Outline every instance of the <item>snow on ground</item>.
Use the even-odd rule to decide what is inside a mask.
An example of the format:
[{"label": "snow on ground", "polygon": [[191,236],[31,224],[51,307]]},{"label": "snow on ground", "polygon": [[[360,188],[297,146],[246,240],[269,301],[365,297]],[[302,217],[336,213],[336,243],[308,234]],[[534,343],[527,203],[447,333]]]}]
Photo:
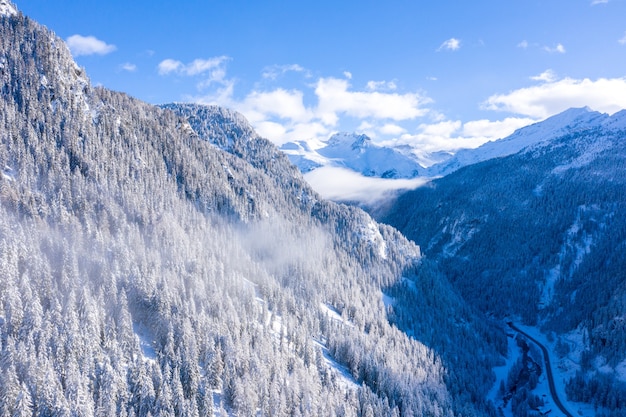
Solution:
[{"label": "snow on ground", "polygon": [[387,259],[387,247],[386,243],[379,230],[378,226],[375,222],[371,221],[367,226],[365,233],[365,237],[370,244],[376,248],[379,256],[383,259]]},{"label": "snow on ground", "polygon": [[152,338],[149,332],[143,325],[139,324],[133,324],[133,330],[136,336],[138,337],[140,346],[142,351],[144,361],[155,361],[157,356],[154,348],[155,342]]},{"label": "snow on ground", "polygon": [[[578,208],[578,214],[576,219],[566,233],[566,238],[559,253],[559,263],[549,271],[542,293],[540,305],[546,306],[551,303],[554,292],[554,286],[564,273],[566,278],[571,276],[584,260],[584,257],[590,253],[594,238],[590,235],[583,234],[583,238],[579,236],[579,232],[583,229],[583,222],[580,215],[588,208],[583,205]],[[569,271],[562,271],[563,261],[570,252],[574,252],[574,260],[571,265]]]},{"label": "snow on ground", "polygon": [[[493,368],[493,370],[496,375],[496,380],[493,387],[492,387],[487,396],[487,400],[491,400],[498,409],[503,406],[501,399],[499,399],[498,393],[501,381],[506,385],[508,374],[511,368],[521,355],[521,351],[516,342],[516,334],[511,333],[509,338],[507,336],[508,348],[506,362],[503,366]],[[510,402],[509,402],[506,407],[501,408],[505,417],[513,417]]]},{"label": "snow on ground", "polygon": [[[331,371],[332,375],[336,378],[338,383],[345,389],[356,389],[360,386],[352,376],[348,369],[333,359],[324,342],[314,338],[313,340],[315,344],[321,348],[325,362]],[[320,310],[331,319],[346,325],[353,326],[349,321],[343,319],[343,318],[336,309],[329,305],[324,303],[320,303]]]},{"label": "snow on ground", "polygon": [[[580,369],[580,356],[584,348],[582,331],[574,331],[564,335],[561,339],[562,343],[567,343],[570,347],[570,352],[561,359],[555,352],[556,340],[549,341],[547,335],[543,334],[538,328],[517,324],[515,325],[527,333],[545,346],[548,350],[550,359],[553,369],[553,375],[557,392],[560,399],[572,415],[585,416],[592,416],[596,415],[593,405],[584,403],[579,403],[568,400],[565,391],[566,382],[575,375],[576,371]],[[547,380],[544,369],[538,386],[534,393],[540,396],[547,393],[547,399],[551,400],[549,389],[547,385]],[[555,406],[552,411],[556,411]]]},{"label": "snow on ground", "polygon": [[382,301],[383,303],[386,308],[393,307],[393,306],[395,303],[395,298],[392,297],[384,293],[382,293]]},{"label": "snow on ground", "polygon": [[585,146],[584,152],[581,152],[580,156],[574,159],[567,164],[562,165],[555,167],[552,171],[553,173],[558,174],[562,173],[570,169],[576,169],[588,165],[596,159],[600,153],[606,150],[612,144],[606,138],[600,137],[594,140]]},{"label": "snow on ground", "polygon": [[417,291],[417,287],[415,281],[405,277],[402,277],[401,279],[403,284],[404,284],[410,289],[413,291]]},{"label": "snow on ground", "polygon": [[13,181],[15,180],[14,173],[13,169],[11,167],[7,166],[5,166],[2,171],[1,174],[3,178],[9,181]]},{"label": "snow on ground", "polygon": [[347,368],[339,363],[333,359],[325,345],[319,341],[314,339],[315,344],[320,347],[323,355],[324,360],[331,372],[339,386],[344,389],[357,390],[360,386],[353,377]]},{"label": "snow on ground", "polygon": [[320,303],[320,308],[323,313],[327,316],[333,320],[343,323],[346,323],[340,313],[333,307],[329,305],[324,303]]},{"label": "snow on ground", "polygon": [[222,390],[212,390],[213,402],[213,410],[212,417],[235,417],[236,415],[227,411],[225,407]]}]

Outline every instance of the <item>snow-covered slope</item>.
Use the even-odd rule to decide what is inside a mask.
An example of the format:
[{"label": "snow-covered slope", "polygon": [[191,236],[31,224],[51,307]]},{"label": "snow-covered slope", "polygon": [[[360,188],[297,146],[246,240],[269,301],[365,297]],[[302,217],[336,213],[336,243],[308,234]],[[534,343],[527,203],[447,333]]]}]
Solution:
[{"label": "snow-covered slope", "polygon": [[[522,129],[510,137],[484,148],[490,150],[508,145],[514,154],[476,163],[432,181],[427,185],[399,196],[389,211],[379,218],[396,227],[422,247],[427,258],[434,259],[441,270],[449,276],[466,301],[495,316],[519,318],[527,324],[538,326],[557,341],[559,362],[571,362],[569,376],[575,378],[566,384],[570,400],[594,404],[613,410],[625,409],[626,403],[619,403],[616,398],[626,398],[626,386],[621,382],[623,365],[626,361],[626,288],[624,279],[626,238],[626,111],[621,111],[610,116],[585,109],[571,109],[544,122]],[[572,335],[579,335],[578,341],[573,341]]]},{"label": "snow-covered slope", "polygon": [[582,108],[572,108],[545,120],[517,130],[511,135],[502,139],[486,143],[475,149],[464,149],[457,152],[454,156],[447,160],[429,167],[427,171],[427,176],[444,176],[462,167],[491,159],[514,154],[527,147],[553,139],[567,133],[577,132],[597,127],[609,122],[610,117],[606,114],[591,110],[587,107]]},{"label": "snow-covered slope", "polygon": [[[322,200],[281,152],[256,134],[239,114],[215,107],[176,105],[160,108],[100,87],[94,87],[77,67],[63,40],[18,12],[0,19],[0,79],[0,321],[0,415],[179,415],[314,415],[494,415],[496,409],[482,401],[492,381],[489,370],[497,359],[497,341],[505,336],[495,328],[483,331],[488,323],[463,305],[443,277],[422,261],[419,248],[391,227],[376,223],[360,209]],[[334,323],[319,310],[322,303],[345,318],[345,326]],[[412,300],[402,298],[406,281],[412,282]],[[393,307],[382,304],[383,290],[395,299]],[[465,334],[457,332],[457,322],[470,323]],[[343,384],[343,369],[357,384]]]},{"label": "snow-covered slope", "polygon": [[517,130],[511,135],[505,138],[486,143],[476,149],[462,149],[455,152],[447,151],[431,152],[426,154],[406,145],[399,147],[387,147],[373,143],[369,137],[352,133],[339,133],[334,135],[326,142],[297,141],[284,144],[281,149],[304,174],[321,167],[337,167],[346,168],[370,177],[393,178],[438,177],[447,175],[463,167],[491,159],[515,154],[525,148],[550,141],[565,134],[578,132],[601,127],[607,129],[622,129],[626,127],[626,118],[623,111],[612,116],[585,108],[572,108],[545,120]]},{"label": "snow-covered slope", "polygon": [[393,148],[385,147],[375,144],[368,136],[351,133],[336,133],[327,142],[315,143],[304,141],[291,142],[283,145],[280,149],[286,153],[291,161],[300,168],[304,174],[320,167],[341,167],[350,169],[369,177],[392,178],[412,178],[423,175],[424,169],[413,156]]}]

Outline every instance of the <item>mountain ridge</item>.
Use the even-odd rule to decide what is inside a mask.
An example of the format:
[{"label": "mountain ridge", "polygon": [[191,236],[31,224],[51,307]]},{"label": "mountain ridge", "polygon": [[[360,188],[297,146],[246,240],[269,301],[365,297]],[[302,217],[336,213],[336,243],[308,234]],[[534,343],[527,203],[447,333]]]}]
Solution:
[{"label": "mountain ridge", "polygon": [[387,147],[378,145],[365,135],[345,133],[335,134],[323,143],[311,143],[307,141],[288,142],[280,148],[301,171],[305,174],[322,167],[344,167],[368,177],[403,179],[422,177],[433,178],[445,176],[465,166],[496,158],[512,155],[526,148],[546,143],[567,133],[600,127],[611,129],[619,129],[626,125],[623,112],[618,112],[610,116],[584,107],[582,108],[571,108],[546,119],[518,129],[507,137],[487,142],[476,148],[433,152],[430,156],[434,163],[425,167],[416,154],[419,150],[410,146],[396,147]]},{"label": "mountain ridge", "polygon": [[404,178],[413,178],[420,175],[423,171],[423,167],[419,165],[416,159],[393,148],[385,147],[375,144],[367,135],[342,132],[332,135],[326,142],[314,146],[306,141],[290,142],[281,146],[281,149],[302,172],[306,173],[323,166],[347,168],[368,177],[393,178],[397,179]]},{"label": "mountain ridge", "polygon": [[[425,262],[418,247],[389,226],[377,223],[362,210],[322,200],[303,180],[299,172],[269,142],[259,138],[235,112],[211,107],[179,105],[163,109],[102,87],[93,87],[60,38],[19,13],[0,17],[0,77],[4,83],[0,99],[0,247],[0,415],[171,415],[252,414],[331,415],[345,414],[386,415],[457,413],[491,414],[493,407],[483,398],[493,381],[492,368],[501,358],[504,335],[500,329],[466,306],[431,264]],[[384,290],[396,297],[392,305],[385,305]],[[465,324],[462,335],[454,331],[460,317]],[[478,361],[462,352],[483,352]],[[411,287],[410,296],[400,290]]]},{"label": "mountain ridge", "polygon": [[[623,398],[626,393],[623,371],[626,361],[625,329],[621,318],[626,310],[625,300],[623,247],[626,243],[626,209],[624,202],[626,155],[626,112],[618,112],[610,116],[582,109],[575,109],[565,113],[559,129],[546,129],[556,135],[540,135],[546,126],[541,123],[528,127],[536,139],[516,153],[465,166],[422,187],[400,195],[397,201],[375,217],[394,226],[422,247],[425,256],[436,262],[466,300],[486,313],[536,326],[567,349],[557,350],[559,366],[567,371],[566,389],[570,401],[593,403],[606,408],[618,416],[625,404],[613,398]],[[606,393],[601,398],[589,392],[591,385]]]}]

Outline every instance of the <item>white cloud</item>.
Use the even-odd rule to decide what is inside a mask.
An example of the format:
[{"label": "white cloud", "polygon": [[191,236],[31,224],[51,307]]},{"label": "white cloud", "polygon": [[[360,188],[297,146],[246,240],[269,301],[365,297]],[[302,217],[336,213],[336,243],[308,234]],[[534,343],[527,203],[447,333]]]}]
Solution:
[{"label": "white cloud", "polygon": [[268,67],[266,67],[262,73],[262,77],[265,79],[275,80],[286,73],[291,72],[304,73],[306,77],[310,77],[310,73],[306,69],[301,66],[297,64],[291,64],[289,65],[275,65]]},{"label": "white cloud", "polygon": [[563,111],[569,108],[589,106],[595,110],[610,113],[626,108],[626,78],[615,78],[611,79],[601,78],[596,80],[564,78],[560,80],[548,82],[535,86],[518,89],[506,94],[497,94],[490,97],[482,104],[484,109],[509,112],[539,119],[545,118]]},{"label": "white cloud", "polygon": [[342,72],[347,79],[352,79],[353,76],[351,72],[347,71]]},{"label": "white cloud", "polygon": [[268,138],[279,137],[283,137],[287,134],[287,130],[284,125],[276,122],[268,121],[261,121],[254,124],[255,129],[258,134],[262,137]]},{"label": "white cloud", "polygon": [[518,43],[517,47],[524,49],[527,49],[529,45],[528,41],[524,40],[519,43]]},{"label": "white cloud", "polygon": [[202,74],[207,72],[213,70],[223,64],[229,58],[225,56],[216,57],[207,59],[196,59],[182,68],[185,75],[192,76]]},{"label": "white cloud", "polygon": [[[329,78],[320,78],[315,84],[307,86],[305,90],[278,88],[266,91],[254,90],[248,93],[242,98],[234,98],[234,82],[223,77],[222,87],[208,95],[192,97],[188,95],[187,100],[206,104],[216,104],[232,108],[242,113],[262,135],[279,145],[287,141],[309,139],[325,140],[336,127],[341,118],[346,117],[357,119],[365,128],[358,129],[374,137],[379,133],[385,135],[402,134],[407,130],[397,122],[417,119],[430,111],[426,106],[432,100],[418,93],[383,92],[367,90],[355,91],[347,79]],[[162,62],[161,73],[182,73],[181,63],[171,60]],[[369,85],[378,88],[397,88],[393,82],[380,82]],[[305,101],[305,93],[311,97]],[[304,104],[312,98],[310,104]]]},{"label": "white cloud", "polygon": [[626,31],[624,35],[624,36],[618,40],[618,44],[619,43],[623,45],[626,45]]},{"label": "white cloud", "polygon": [[393,91],[397,89],[397,86],[394,81],[368,81],[367,85],[366,83],[366,88],[371,91]]},{"label": "white cloud", "polygon": [[406,129],[400,126],[395,124],[388,123],[379,128],[379,130],[382,134],[387,135],[392,135],[397,136],[406,133]]},{"label": "white cloud", "polygon": [[449,137],[460,129],[461,125],[461,121],[444,121],[433,124],[424,124],[420,125],[421,133],[425,135],[437,137]]},{"label": "white cloud", "polygon": [[455,51],[461,48],[461,41],[455,38],[451,38],[447,40],[443,42],[437,50],[438,51],[446,50]]},{"label": "white cloud", "polygon": [[130,72],[134,72],[137,70],[137,66],[135,64],[129,63],[125,63],[120,66],[120,67],[122,70]]},{"label": "white cloud", "polygon": [[428,112],[423,106],[432,100],[417,93],[407,93],[403,94],[374,92],[350,91],[350,85],[347,80],[332,78],[320,78],[317,83],[315,91],[318,101],[318,105],[316,111],[317,115],[325,124],[334,125],[338,122],[339,114],[344,114],[352,117],[399,120],[409,120],[422,116]]},{"label": "white cloud", "polygon": [[[449,120],[427,107],[433,100],[419,93],[380,92],[375,90],[397,88],[396,83],[381,81],[368,83],[363,90],[355,90],[348,79],[331,78],[321,78],[307,90],[277,88],[269,91],[253,90],[240,99],[234,97],[234,81],[224,78],[224,82],[217,91],[203,97],[188,97],[190,101],[227,106],[243,113],[262,137],[266,137],[278,145],[291,141],[306,139],[326,140],[338,126],[343,129],[345,118],[357,119],[358,126],[355,130],[385,143],[409,144],[425,152],[457,149],[465,147],[475,147],[487,141],[507,136],[517,128],[536,121],[530,118],[508,118],[501,121],[478,120],[465,123]],[[162,67],[165,72],[185,73],[181,63],[172,60],[163,62]],[[427,115],[432,122],[422,123],[416,128],[408,129],[406,123]],[[549,79],[547,70],[541,80]],[[313,96],[313,100],[305,99],[306,94]]]},{"label": "white cloud", "polygon": [[475,138],[482,140],[486,142],[504,138],[510,135],[516,130],[520,128],[536,122],[536,119],[526,118],[520,118],[510,117],[500,121],[491,121],[486,119],[467,122],[463,126],[462,133],[464,137]]},{"label": "white cloud", "polygon": [[609,2],[609,0],[592,0],[591,4],[592,6],[600,4],[605,4]]},{"label": "white cloud", "polygon": [[225,56],[220,56],[207,59],[197,59],[187,64],[185,64],[178,60],[168,59],[163,60],[157,67],[160,75],[167,75],[173,73],[186,76],[194,76],[206,73],[207,72],[215,70],[225,63],[229,58]]},{"label": "white cloud", "polygon": [[552,82],[556,81],[557,79],[556,73],[553,70],[549,69],[538,75],[530,77],[530,79],[535,81]]},{"label": "white cloud", "polygon": [[562,54],[566,53],[566,50],[564,46],[560,43],[559,43],[554,47],[550,47],[546,46],[545,45],[543,49],[547,52],[552,53],[558,53]]},{"label": "white cloud", "polygon": [[403,134],[397,138],[380,142],[381,144],[390,146],[407,145],[411,146],[415,155],[425,167],[437,162],[436,156],[428,153],[443,151],[453,151],[463,148],[475,148],[487,142],[507,137],[517,129],[536,122],[536,119],[511,117],[500,121],[480,120],[471,121],[464,123],[458,120],[454,121],[448,120],[432,123],[425,123],[420,125],[416,132]]},{"label": "white cloud", "polygon": [[392,193],[399,190],[407,190],[414,189],[428,182],[425,178],[410,179],[384,179],[380,178],[366,177],[358,173],[345,168],[329,167],[322,167],[306,174],[305,178],[318,193],[324,198],[337,200],[354,200],[369,204],[374,204],[387,197]]},{"label": "white cloud", "polygon": [[303,100],[303,92],[296,90],[278,89],[267,92],[252,91],[242,102],[237,105],[238,109],[248,116],[252,120],[265,120],[270,116],[275,116],[281,119],[288,119],[297,122],[307,122],[311,120],[313,116],[311,110],[305,108]]},{"label": "white cloud", "polygon": [[178,72],[179,70],[183,65],[183,63],[179,61],[171,59],[164,59],[158,66],[158,71],[160,75],[167,75],[173,72]]},{"label": "white cloud", "polygon": [[387,141],[382,142],[383,145],[408,145],[414,148],[418,153],[423,154],[436,151],[444,150],[457,149],[461,147],[474,147],[479,145],[483,142],[476,144],[470,141],[464,140],[460,136],[462,125],[461,121],[454,121],[446,120],[441,122],[420,124],[415,132],[410,133],[406,133],[397,138]]},{"label": "white cloud", "polygon": [[116,46],[108,44],[101,40],[100,40],[93,36],[84,36],[76,34],[68,37],[66,41],[68,46],[74,57],[90,55],[105,55],[117,50]]},{"label": "white cloud", "polygon": [[197,84],[197,89],[202,90],[210,86],[215,83],[217,83],[221,85],[225,85],[229,82],[226,78],[226,69],[222,67],[217,67],[210,70],[203,80]]}]

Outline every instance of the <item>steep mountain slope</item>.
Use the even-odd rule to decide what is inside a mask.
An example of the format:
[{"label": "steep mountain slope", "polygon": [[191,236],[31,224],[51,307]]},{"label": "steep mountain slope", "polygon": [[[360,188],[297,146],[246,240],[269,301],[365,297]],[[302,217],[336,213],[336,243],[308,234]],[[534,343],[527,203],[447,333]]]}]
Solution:
[{"label": "steep mountain slope", "polygon": [[315,149],[305,141],[286,143],[280,149],[286,153],[291,161],[304,173],[323,166],[338,167],[344,167],[369,177],[392,178],[412,178],[422,175],[424,169],[415,158],[396,149],[377,145],[367,136],[362,134],[336,133],[327,142]]},{"label": "steep mountain slope", "polygon": [[171,105],[163,109],[102,88],[93,88],[60,39],[21,14],[8,13],[0,18],[0,313],[0,415],[226,415],[226,411],[236,415],[485,415],[494,410],[483,398],[494,378],[490,371],[502,349],[502,334],[466,306],[432,265],[422,259],[418,248],[389,226],[377,224],[361,210],[321,200],[275,147],[257,136],[239,114],[213,107]]},{"label": "steep mountain slope", "polygon": [[[538,323],[545,330],[563,334],[574,331],[583,335],[584,349],[579,365],[582,371],[577,387],[571,391],[573,397],[617,409],[625,405],[606,398],[625,398],[624,376],[621,370],[626,362],[626,288],[624,251],[626,238],[626,110],[610,116],[577,109],[528,128],[539,135],[520,153],[467,166],[424,187],[400,196],[391,209],[380,217],[420,245],[427,256],[436,261],[466,299],[484,311],[501,316],[519,316],[529,324]],[[542,139],[539,132],[561,132]],[[553,123],[561,119],[569,121],[559,126]],[[602,379],[597,372],[599,367],[602,371]],[[595,384],[593,391],[586,384]]]}]

